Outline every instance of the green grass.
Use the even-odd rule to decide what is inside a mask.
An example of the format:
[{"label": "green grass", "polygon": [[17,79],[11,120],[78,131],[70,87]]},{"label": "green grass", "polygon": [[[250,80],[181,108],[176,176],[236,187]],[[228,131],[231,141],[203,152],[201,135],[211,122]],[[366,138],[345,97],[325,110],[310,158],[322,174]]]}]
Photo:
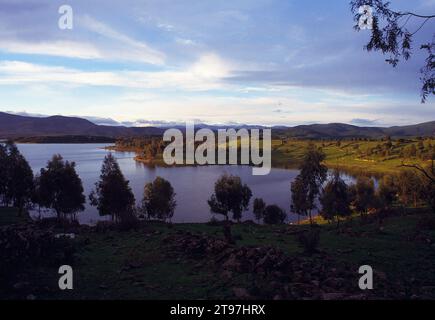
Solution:
[{"label": "green grass", "polygon": [[[434,151],[435,139],[428,139],[421,141],[417,139],[397,140],[393,140],[391,147],[386,148],[386,141],[379,140],[365,141],[366,140],[356,141],[351,140],[335,141],[305,140],[293,139],[274,139],[272,142],[272,166],[278,168],[286,168],[291,169],[298,168],[301,163],[306,149],[309,143],[313,143],[322,148],[326,156],[325,163],[329,168],[336,168],[353,175],[370,175],[379,176],[398,173],[402,168],[399,166],[404,162],[425,166],[431,163],[421,159],[430,157]],[[118,143],[113,149],[121,151],[133,151],[139,155],[135,159],[148,165],[167,166],[163,160],[162,153],[158,153],[153,159],[147,159],[143,153],[141,148],[129,145],[123,145]],[[407,156],[405,151],[413,145],[417,151],[415,156]],[[238,141],[239,146],[242,143]],[[425,155],[421,158],[419,155]]]},{"label": "green grass", "polygon": [[[431,162],[422,160],[418,157],[404,157],[402,153],[403,150],[413,145],[418,149],[418,140],[407,140],[403,142],[393,141],[393,145],[387,154],[375,148],[383,145],[386,141],[343,141],[339,144],[334,141],[328,141],[324,142],[320,141],[292,140],[274,140],[272,144],[273,149],[272,154],[272,163],[273,167],[292,168],[298,167],[301,162],[308,143],[314,143],[323,150],[326,156],[325,163],[329,168],[337,168],[352,174],[376,175],[393,174],[397,173],[402,169],[400,166],[402,162],[422,165],[426,166]],[[423,143],[426,148],[435,144],[435,139],[429,139]],[[372,154],[368,155],[367,153],[369,149],[374,150]]]},{"label": "green grass", "polygon": [[13,208],[10,208],[0,207],[0,226],[15,224],[24,222],[29,221],[29,218],[27,213],[23,213],[22,215],[19,215],[17,209]]},{"label": "green grass", "polygon": [[[233,297],[231,287],[249,287],[251,283],[247,275],[237,274],[230,280],[223,280],[220,274],[219,266],[214,266],[206,259],[193,259],[182,257],[176,252],[171,251],[164,239],[182,230],[197,234],[204,234],[215,237],[223,237],[222,227],[205,224],[178,224],[171,226],[160,223],[150,223],[136,231],[97,233],[91,230],[83,231],[76,239],[78,250],[74,264],[74,290],[61,291],[57,289],[58,274],[56,268],[46,268],[35,270],[23,277],[27,279],[37,288],[32,293],[42,299],[223,299]],[[341,232],[337,231],[335,225],[321,224],[320,250],[338,263],[350,263],[355,266],[369,264],[378,272],[385,273],[390,281],[413,282],[420,286],[435,286],[435,247],[429,243],[415,240],[416,234],[435,243],[435,230],[422,230],[416,226],[421,219],[434,219],[433,215],[418,211],[411,215],[400,215],[388,217],[383,223],[384,229],[380,230],[377,222],[363,224],[356,216],[342,224]],[[293,232],[309,228],[309,225],[293,225],[267,226],[247,224],[235,224],[231,230],[238,240],[237,246],[276,246],[290,256],[300,257],[304,254]],[[11,210],[0,210],[2,216],[11,215]],[[4,217],[3,221],[15,221]]]}]

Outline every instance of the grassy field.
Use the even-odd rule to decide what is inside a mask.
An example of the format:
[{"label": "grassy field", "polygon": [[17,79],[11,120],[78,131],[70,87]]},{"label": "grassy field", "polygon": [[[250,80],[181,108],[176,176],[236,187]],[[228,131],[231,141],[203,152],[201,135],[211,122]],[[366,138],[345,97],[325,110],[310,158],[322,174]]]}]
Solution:
[{"label": "grassy field", "polygon": [[[393,140],[389,142],[385,140],[353,140],[331,141],[288,139],[274,139],[272,142],[272,167],[293,169],[299,167],[308,144],[313,143],[324,151],[326,157],[325,164],[330,168],[336,168],[353,175],[368,175],[381,176],[385,174],[393,174],[398,173],[402,168],[399,166],[403,163],[427,166],[431,163],[429,159],[435,154],[435,139],[409,139]],[[141,148],[128,145],[117,144],[117,147],[110,147],[110,149],[121,151],[130,151],[137,152],[138,155],[135,160],[149,165],[166,166],[163,160],[161,151],[152,158],[148,158]],[[413,148],[416,149],[412,152],[408,151]],[[242,144],[239,140],[238,145]]]},{"label": "grassy field", "polygon": [[[245,288],[250,292],[260,285],[265,291],[269,283],[267,278],[254,280],[252,274],[234,272],[228,277],[219,264],[205,255],[193,257],[184,255],[171,240],[180,235],[188,234],[217,239],[222,239],[222,227],[205,224],[180,224],[172,225],[150,222],[133,231],[115,231],[97,232],[93,229],[83,228],[74,242],[77,248],[73,265],[74,275],[74,290],[60,291],[57,286],[58,276],[56,267],[30,269],[19,276],[20,282],[27,283],[27,288],[0,293],[0,298],[25,298],[30,294],[39,299],[225,299],[236,298],[234,288]],[[376,221],[364,223],[357,217],[345,222],[339,233],[335,227],[320,221],[320,251],[312,256],[305,255],[297,240],[298,233],[310,227],[306,225],[291,225],[269,226],[250,224],[237,224],[232,227],[233,234],[237,240],[236,247],[272,247],[283,251],[286,256],[302,265],[307,263],[322,265],[326,259],[339,268],[344,267],[355,277],[345,278],[356,284],[359,277],[357,273],[358,266],[365,264],[372,266],[376,273],[384,282],[392,284],[400,283],[403,297],[412,298],[414,289],[424,291],[424,297],[435,298],[435,232],[433,215],[425,213],[425,209],[417,209],[405,215],[395,215],[386,219],[381,229]],[[0,209],[1,224],[19,222],[12,210]],[[375,277],[375,295],[382,291]]]},{"label": "grassy field", "polygon": [[10,225],[12,224],[23,223],[30,220],[27,214],[19,215],[18,214],[16,209],[12,208],[10,208],[0,207],[0,226]]},{"label": "grassy field", "polygon": [[[354,174],[376,175],[393,174],[398,172],[402,169],[400,166],[403,162],[426,166],[430,164],[430,161],[424,160],[417,156],[407,156],[403,151],[411,148],[412,144],[418,151],[421,146],[420,140],[412,139],[400,141],[392,141],[392,145],[386,153],[383,148],[386,141],[342,141],[338,143],[335,141],[325,141],[285,140],[274,140],[272,144],[273,148],[272,153],[272,163],[274,167],[292,168],[297,167],[302,160],[303,155],[308,143],[314,142],[316,146],[321,147],[326,156],[325,164],[330,168],[336,168]],[[435,139],[428,139],[423,142],[423,146],[427,149],[435,145]]]}]

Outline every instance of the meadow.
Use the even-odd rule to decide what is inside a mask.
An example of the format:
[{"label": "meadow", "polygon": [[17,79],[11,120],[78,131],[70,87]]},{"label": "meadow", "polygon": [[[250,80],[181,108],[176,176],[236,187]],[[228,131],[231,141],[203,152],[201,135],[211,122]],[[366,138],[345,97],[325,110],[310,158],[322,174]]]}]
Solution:
[{"label": "meadow", "polygon": [[[381,176],[387,174],[396,174],[402,170],[401,164],[415,164],[426,167],[431,165],[431,161],[435,155],[435,142],[434,138],[385,139],[375,139],[323,140],[314,140],[287,138],[280,138],[275,136],[272,141],[272,167],[294,169],[299,167],[308,145],[312,143],[323,150],[326,156],[324,164],[330,168],[335,168],[355,176],[361,175],[370,176]],[[133,151],[137,153],[136,160],[144,163],[165,166],[162,156],[164,146],[159,138],[151,139],[135,139],[119,140],[112,149],[120,151]]]},{"label": "meadow", "polygon": [[[71,263],[74,271],[74,290],[61,291],[58,287],[58,264],[41,264],[23,268],[16,273],[10,289],[4,287],[0,291],[2,299],[161,299],[338,299],[435,299],[435,217],[424,208],[397,210],[381,223],[376,219],[361,220],[356,214],[345,221],[341,229],[317,218],[320,235],[319,249],[313,254],[306,254],[298,239],[298,235],[309,230],[309,225],[278,225],[272,226],[249,223],[234,224],[232,228],[236,245],[224,245],[222,226],[214,224],[167,224],[159,222],[147,222],[129,232],[112,229],[82,227],[73,229],[77,234],[76,238],[68,241],[75,247],[74,257]],[[358,268],[362,265],[370,265],[374,270],[374,289],[363,292],[358,287]],[[1,222],[3,226],[11,223],[26,224],[25,220],[16,218],[17,213],[10,209],[0,209]],[[285,258],[290,265],[283,269],[277,267]],[[252,258],[256,261],[254,268],[263,263],[259,269],[244,268],[251,265]],[[64,232],[69,230],[51,226],[52,232]],[[213,246],[223,245],[225,249],[212,250]],[[274,263],[273,269],[268,269],[268,261]],[[38,225],[45,230],[49,227]],[[252,252],[259,252],[257,257]]]}]

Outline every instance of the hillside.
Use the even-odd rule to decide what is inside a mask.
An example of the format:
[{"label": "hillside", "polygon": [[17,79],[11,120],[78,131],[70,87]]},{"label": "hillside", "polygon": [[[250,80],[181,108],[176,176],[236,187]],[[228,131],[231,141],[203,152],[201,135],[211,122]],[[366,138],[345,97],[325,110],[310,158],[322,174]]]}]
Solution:
[{"label": "hillside", "polygon": [[376,127],[361,127],[339,123],[323,124],[303,125],[286,128],[281,127],[274,130],[275,135],[285,137],[309,139],[342,138],[381,138],[388,135],[395,138],[399,138],[423,136],[435,136],[435,121],[407,126],[396,126],[388,128]]},{"label": "hillside", "polygon": [[[299,300],[314,299],[335,300],[350,299],[354,300],[377,299],[433,299],[435,295],[435,270],[434,263],[435,221],[433,215],[424,209],[397,209],[381,221],[375,216],[369,216],[362,222],[357,215],[343,222],[341,232],[335,226],[318,218],[319,250],[311,256],[305,253],[298,236],[308,230],[308,225],[260,225],[252,223],[233,224],[232,231],[237,240],[235,245],[224,242],[222,226],[218,224],[170,224],[148,221],[129,231],[120,231],[108,225],[105,229],[84,227],[58,228],[56,232],[75,232],[75,240],[62,240],[61,245],[51,247],[47,254],[64,257],[66,248],[71,248],[70,264],[74,267],[74,290],[57,290],[58,264],[50,264],[45,257],[30,269],[24,264],[6,270],[16,279],[0,289],[0,299],[25,299],[31,294],[39,300],[50,299],[193,299],[273,299]],[[17,212],[11,209],[0,208],[0,229],[17,228],[25,242],[31,234],[52,235],[52,231],[41,223],[28,223],[17,217]],[[366,263],[374,268],[374,290],[361,291],[357,285],[360,276],[356,270]]]},{"label": "hillside", "polygon": [[120,126],[109,126],[97,125],[87,120],[75,117],[54,116],[48,117],[32,117],[16,115],[0,112],[0,138],[36,137],[41,136],[80,136],[113,137],[154,135],[161,134],[162,130],[154,127],[132,128]]},{"label": "hillside", "polygon": [[[75,117],[55,116],[45,117],[33,117],[16,115],[0,112],[0,138],[7,138],[53,136],[87,136],[117,138],[122,137],[131,137],[155,135],[161,135],[165,128],[149,127],[133,127],[98,125],[87,120]],[[341,123],[321,124],[303,125],[292,127],[272,127],[274,135],[281,138],[322,139],[351,138],[381,138],[389,135],[395,138],[400,138],[422,136],[435,136],[435,121],[425,123],[406,126],[397,126],[388,128],[376,127],[360,127]],[[238,126],[237,128],[257,128],[259,126]],[[207,127],[215,131],[218,126],[204,126],[198,127]]]}]

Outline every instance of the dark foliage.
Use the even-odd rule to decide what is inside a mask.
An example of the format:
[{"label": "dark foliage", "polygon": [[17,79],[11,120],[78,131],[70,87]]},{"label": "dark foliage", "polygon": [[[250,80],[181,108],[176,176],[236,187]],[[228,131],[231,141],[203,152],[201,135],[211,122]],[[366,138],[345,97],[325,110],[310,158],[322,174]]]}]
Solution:
[{"label": "dark foliage", "polygon": [[335,171],[333,177],[326,185],[321,196],[320,200],[322,207],[321,213],[322,217],[328,220],[332,220],[337,216],[337,225],[338,225],[340,217],[345,217],[351,215],[350,203],[351,201],[349,192],[348,187],[344,181],[341,178],[338,171]]},{"label": "dark foliage", "polygon": [[228,175],[224,174],[215,184],[214,193],[208,201],[211,211],[215,213],[224,215],[226,220],[229,219],[228,215],[231,211],[233,215],[233,219],[240,221],[243,211],[247,211],[252,194],[250,189],[246,184],[242,184],[240,177]]},{"label": "dark foliage", "polygon": [[279,206],[275,205],[269,205],[265,208],[264,213],[264,217],[263,219],[265,224],[283,224],[287,216],[284,210],[282,210]]},{"label": "dark foliage", "polygon": [[89,197],[91,204],[97,207],[100,215],[110,215],[113,221],[117,222],[121,221],[125,217],[129,218],[131,213],[134,212],[135,198],[129,185],[129,181],[125,179],[116,160],[110,152],[105,158],[102,167],[99,181],[95,184],[96,188],[92,192]]},{"label": "dark foliage", "polygon": [[[428,15],[418,14],[411,12],[401,12],[390,9],[390,2],[383,0],[351,0],[351,10],[354,15],[354,19],[356,23],[355,30],[360,31],[361,29],[360,22],[362,18],[366,23],[368,20],[364,18],[367,13],[359,9],[365,6],[369,6],[371,11],[372,17],[371,39],[365,47],[366,51],[379,51],[389,57],[385,60],[394,67],[402,60],[409,60],[412,54],[412,49],[413,36],[430,20],[435,18],[435,15],[430,14]],[[426,65],[421,69],[421,74],[422,87],[421,91],[422,101],[424,103],[429,95],[435,93],[435,79],[434,75],[435,65],[435,61],[433,52],[435,45],[434,41],[435,33],[430,42],[420,46],[420,49],[427,51]],[[413,27],[408,27],[409,23]],[[412,23],[416,21],[416,25]]]},{"label": "dark foliage", "polygon": [[52,159],[47,164],[46,168],[41,169],[40,175],[35,180],[36,187],[34,199],[40,206],[52,209],[55,211],[59,219],[67,218],[65,216],[73,216],[77,213],[84,210],[85,197],[82,182],[75,169],[75,163],[63,160],[62,156],[58,155],[54,155]]},{"label": "dark foliage", "polygon": [[30,203],[34,187],[33,182],[33,173],[28,163],[19,151],[15,144],[10,141],[3,145],[0,144],[0,198],[3,202],[3,204],[7,206],[11,204],[19,209],[20,215],[27,204]]},{"label": "dark foliage", "polygon": [[310,230],[300,233],[298,237],[298,241],[301,246],[304,250],[304,253],[310,255],[317,252],[320,241],[320,232],[319,228],[310,228]]},{"label": "dark foliage", "polygon": [[153,182],[145,185],[144,192],[144,197],[142,203],[142,208],[143,214],[147,215],[149,219],[150,218],[155,218],[161,220],[170,220],[173,216],[176,205],[175,196],[176,195],[173,188],[170,183],[170,182],[158,176]]}]

